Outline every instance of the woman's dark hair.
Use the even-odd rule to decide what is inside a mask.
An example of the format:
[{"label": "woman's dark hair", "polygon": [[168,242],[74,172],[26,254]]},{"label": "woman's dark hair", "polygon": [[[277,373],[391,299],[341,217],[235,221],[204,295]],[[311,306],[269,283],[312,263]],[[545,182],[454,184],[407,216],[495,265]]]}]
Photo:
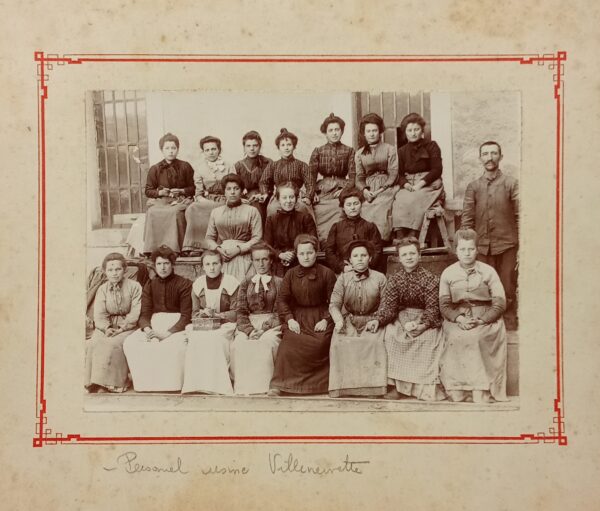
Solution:
[{"label": "woman's dark hair", "polygon": [[223,177],[221,181],[221,185],[223,190],[224,190],[227,184],[227,183],[232,182],[236,183],[240,188],[240,190],[244,190],[244,185],[242,180],[240,176],[236,174],[230,173]]},{"label": "woman's dark hair", "polygon": [[204,150],[204,144],[212,142],[216,144],[219,151],[220,152],[221,152],[222,144],[220,139],[214,136],[206,136],[201,139],[200,140],[199,144],[201,149]]},{"label": "woman's dark hair", "polygon": [[200,258],[200,263],[202,267],[206,257],[210,256],[214,256],[218,258],[220,261],[222,265],[223,261],[223,258],[221,253],[215,250],[205,250],[202,254]]},{"label": "woman's dark hair", "polygon": [[425,119],[417,113],[412,112],[405,116],[401,121],[400,126],[400,130],[402,134],[405,134],[406,129],[408,124],[415,123],[420,125],[423,130],[425,129],[426,123]]},{"label": "woman's dark hair", "polygon": [[282,140],[287,138],[291,140],[294,148],[296,148],[298,141],[298,137],[294,134],[290,132],[285,128],[281,128],[279,135],[278,135],[275,140],[275,144],[278,148],[280,146],[279,145]]},{"label": "woman's dark hair", "polygon": [[359,199],[362,204],[365,200],[362,192],[358,188],[354,187],[348,187],[343,189],[339,197],[339,204],[340,208],[344,207],[345,202],[348,198],[355,197]]},{"label": "woman's dark hair", "polygon": [[162,245],[154,250],[151,254],[151,260],[154,264],[159,256],[164,259],[168,259],[173,265],[175,263],[177,256],[176,252],[166,245]]},{"label": "woman's dark hair", "polygon": [[455,232],[454,241],[454,247],[455,252],[459,241],[462,240],[468,241],[473,240],[477,246],[478,235],[476,231],[472,229],[466,229],[460,229]]},{"label": "woman's dark hair", "polygon": [[385,130],[385,126],[382,117],[377,114],[373,113],[369,113],[362,117],[360,121],[359,128],[359,133],[364,135],[365,128],[367,124],[373,124],[377,125],[381,136]]},{"label": "woman's dark hair", "polygon": [[260,135],[257,131],[251,130],[244,135],[242,139],[242,144],[244,145],[245,144],[247,140],[255,140],[258,142],[259,146],[262,146],[262,139]]},{"label": "woman's dark hair", "polygon": [[293,190],[296,198],[297,199],[299,198],[299,194],[300,190],[297,185],[296,185],[292,182],[288,181],[288,182],[283,183],[276,186],[276,197],[279,201],[280,191],[280,189],[288,188]]},{"label": "woman's dark hair", "polygon": [[174,142],[178,150],[180,146],[180,143],[178,137],[173,134],[169,132],[161,137],[159,141],[159,147],[162,152],[163,147],[166,142]]},{"label": "woman's dark hair", "polygon": [[105,270],[108,263],[108,262],[113,261],[120,261],[123,268],[124,269],[126,269],[127,265],[125,257],[121,253],[113,252],[108,254],[107,254],[103,260],[102,265],[102,269]]},{"label": "woman's dark hair", "polygon": [[420,245],[420,243],[418,239],[412,236],[410,237],[405,237],[399,240],[396,245],[397,252],[399,252],[400,248],[412,245],[416,247],[418,253],[420,254],[421,250]]},{"label": "woman's dark hair", "polygon": [[349,260],[353,250],[358,247],[365,247],[370,257],[374,258],[375,248],[372,242],[364,239],[359,240],[354,240],[350,242],[346,245],[345,256],[347,260]]},{"label": "woman's dark hair", "polygon": [[341,118],[337,116],[333,113],[332,113],[327,117],[325,118],[320,127],[320,129],[321,133],[325,134],[327,130],[328,125],[332,123],[337,123],[339,126],[343,134],[345,127],[345,122]]},{"label": "woman's dark hair", "polygon": [[273,249],[270,245],[263,241],[260,241],[251,247],[250,253],[252,257],[253,252],[264,250],[268,251],[269,256],[272,263],[275,259],[275,253]]},{"label": "woman's dark hair", "polygon": [[308,234],[300,234],[295,237],[294,243],[294,252],[297,252],[297,249],[300,244],[305,244],[309,243],[313,245],[315,251],[319,250],[318,249],[318,241],[316,237],[312,235]]}]

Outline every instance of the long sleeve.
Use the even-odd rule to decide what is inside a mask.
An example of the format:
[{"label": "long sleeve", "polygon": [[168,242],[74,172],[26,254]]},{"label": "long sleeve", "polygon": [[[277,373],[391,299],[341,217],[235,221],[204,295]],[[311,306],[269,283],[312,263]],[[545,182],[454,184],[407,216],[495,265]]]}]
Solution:
[{"label": "long sleeve", "polygon": [[191,290],[192,310],[192,315],[195,316],[199,310],[203,309],[204,308],[203,304],[200,299],[193,290]]},{"label": "long sleeve", "polygon": [[375,224],[371,222],[367,238],[369,240],[373,243],[374,249],[373,260],[372,258],[371,267],[377,268],[382,255],[383,249],[383,242],[380,231]]},{"label": "long sleeve", "polygon": [[183,172],[184,184],[183,188],[185,196],[189,197],[193,197],[195,194],[195,189],[196,189],[194,177],[194,170],[191,165],[187,162],[182,162],[183,166]]},{"label": "long sleeve", "polygon": [[287,325],[288,319],[294,319],[292,312],[292,302],[294,301],[291,289],[291,279],[294,271],[289,271],[285,274],[277,299],[277,310],[282,324]]},{"label": "long sleeve", "polygon": [[341,273],[343,269],[344,265],[343,258],[338,257],[336,244],[338,223],[336,222],[330,229],[328,235],[325,248],[326,255],[326,259],[329,267],[337,274]]},{"label": "long sleeve", "polygon": [[[336,283],[336,277],[333,271],[325,267],[321,267],[326,270],[325,275],[325,284],[326,286],[325,295],[327,298],[327,303],[330,303],[331,296]],[[324,311],[320,319],[324,319],[331,322],[331,316],[328,308],[323,310]]]},{"label": "long sleeve", "polygon": [[145,190],[145,195],[149,198],[158,198],[159,185],[158,182],[158,167],[154,164],[149,170],[146,181]]},{"label": "long sleeve", "polygon": [[398,178],[398,156],[396,148],[390,145],[388,149],[388,160],[387,171],[388,177],[385,183],[385,187],[390,187],[394,185]]},{"label": "long sleeve", "polygon": [[96,294],[93,310],[94,322],[95,327],[103,332],[110,326],[110,316],[107,311],[106,304],[106,291],[105,293],[106,286],[99,288]]},{"label": "long sleeve", "polygon": [[204,180],[200,170],[196,169],[194,172],[193,178],[195,189],[195,196],[199,196],[204,194],[205,188]]},{"label": "long sleeve", "polygon": [[400,149],[397,153],[398,157],[398,179],[397,183],[401,189],[408,182],[405,176],[406,170],[406,160],[405,162],[406,155],[405,150]]},{"label": "long sleeve", "polygon": [[141,311],[139,320],[138,324],[140,329],[144,329],[151,326],[151,322],[153,311],[152,288],[152,280],[149,280],[144,287],[142,292],[141,307]]},{"label": "long sleeve", "polygon": [[305,187],[306,191],[307,198],[312,202],[314,198],[315,189],[317,177],[317,172],[312,170],[311,170],[310,166],[303,162],[302,163],[302,174]]},{"label": "long sleeve", "polygon": [[266,243],[273,248],[276,257],[278,257],[282,250],[277,249],[275,246],[274,224],[275,216],[268,216],[265,223],[264,233],[263,238]]},{"label": "long sleeve", "polygon": [[245,280],[240,286],[238,291],[237,298],[237,329],[248,335],[253,331],[253,327],[250,321],[249,316],[250,313],[247,298],[248,280]]},{"label": "long sleeve", "polygon": [[384,326],[392,322],[398,315],[400,308],[400,298],[399,289],[395,279],[391,278],[385,287],[379,308],[375,314],[375,318],[379,321],[380,326]]},{"label": "long sleeve", "polygon": [[332,321],[336,323],[343,320],[342,310],[344,298],[344,276],[342,273],[337,279],[331,295],[329,306],[329,310]]},{"label": "long sleeve", "polygon": [[425,306],[425,310],[420,321],[429,328],[436,328],[441,325],[441,321],[439,305],[439,281],[437,277],[424,279],[423,288]]},{"label": "long sleeve", "polygon": [[435,141],[431,141],[427,146],[427,148],[429,155],[429,160],[430,168],[428,173],[423,179],[427,185],[431,184],[432,182],[441,177],[443,169],[441,151],[438,145]]},{"label": "long sleeve", "polygon": [[485,323],[492,323],[498,320],[502,316],[506,309],[506,304],[505,291],[498,275],[494,269],[490,267],[490,272],[487,283],[489,288],[492,299],[492,303],[490,307],[480,318]]},{"label": "long sleeve", "polygon": [[515,223],[517,230],[517,238],[518,240],[519,226],[520,205],[519,202],[519,185],[517,180],[515,179],[513,184],[511,188],[511,193],[510,195],[514,213],[515,217]]},{"label": "long sleeve", "polygon": [[475,191],[474,182],[468,184],[465,193],[463,201],[463,206],[461,220],[461,228],[468,229],[475,229]]},{"label": "long sleeve", "polygon": [[355,185],[358,189],[362,191],[366,186],[366,171],[362,163],[361,158],[361,153],[357,152],[355,154]]},{"label": "long sleeve", "polygon": [[270,195],[273,191],[274,173],[275,162],[270,162],[266,167],[263,172],[259,182],[259,188],[261,194],[266,194]]},{"label": "long sleeve", "polygon": [[205,236],[208,248],[212,250],[216,249],[218,245],[217,238],[218,240],[218,235],[215,218],[215,213],[216,209],[213,209],[210,214],[207,229]]},{"label": "long sleeve", "polygon": [[236,323],[237,319],[237,311],[239,296],[239,285],[235,291],[230,298],[230,303],[231,305],[229,311],[223,311],[220,313],[223,319],[227,322]]},{"label": "long sleeve", "polygon": [[[310,214],[305,214],[302,220],[302,233],[309,234],[313,236],[318,240],[317,228],[315,222],[313,218]],[[318,251],[320,247],[317,247]]]},{"label": "long sleeve", "polygon": [[169,332],[174,333],[184,330],[185,326],[191,322],[192,312],[192,301],[191,297],[192,289],[192,283],[185,278],[178,290],[180,313],[180,319],[169,330]]},{"label": "long sleeve", "polygon": [[440,279],[439,288],[439,307],[442,317],[451,322],[456,322],[456,319],[461,313],[452,301],[450,284],[444,272],[443,272]]},{"label": "long sleeve", "polygon": [[355,185],[356,177],[356,173],[355,152],[353,148],[349,153],[347,161],[348,177],[350,187]]},{"label": "long sleeve", "polygon": [[316,147],[311,154],[309,161],[309,168],[311,172],[312,173],[316,176],[318,175],[319,171],[319,147]]},{"label": "long sleeve", "polygon": [[262,220],[259,211],[255,208],[251,206],[248,206],[250,216],[251,238],[246,242],[240,244],[241,254],[244,254],[250,251],[251,248],[262,239],[263,235]]},{"label": "long sleeve", "polygon": [[136,282],[132,282],[131,297],[131,304],[129,313],[126,314],[122,328],[124,331],[134,329],[137,325],[141,310],[142,287]]}]

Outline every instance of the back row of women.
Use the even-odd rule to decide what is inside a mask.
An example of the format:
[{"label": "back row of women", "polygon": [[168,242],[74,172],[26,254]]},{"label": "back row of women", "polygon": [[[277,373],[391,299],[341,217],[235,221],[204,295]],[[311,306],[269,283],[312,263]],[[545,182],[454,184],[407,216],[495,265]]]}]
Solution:
[{"label": "back row of women", "polygon": [[[317,262],[317,238],[305,233],[295,238],[293,252],[298,263],[281,278],[273,273],[276,253],[262,241],[249,249],[255,274],[241,282],[223,270],[225,259],[219,251],[207,250],[202,254],[203,275],[193,282],[173,273],[176,253],[165,245],[151,253],[157,275],[142,288],[137,282],[124,278],[125,260],[121,254],[109,254],[102,265],[108,281],[99,288],[94,305],[95,330],[86,352],[86,387],[89,391],[118,392],[128,389],[130,373],[135,391],[174,391],[219,394],[328,394],[333,397],[356,396],[397,399],[403,395],[429,400],[489,402],[506,400],[506,334],[502,317],[506,304],[504,290],[495,269],[477,260],[476,231],[458,230],[455,239],[458,262],[445,269],[440,279],[420,265],[419,241],[412,237],[399,240],[398,255],[402,268],[388,278],[371,267],[375,247],[367,240],[353,240],[347,244],[345,258],[348,265],[337,274]],[[212,331],[196,328],[206,322],[214,324]]]},{"label": "back row of women", "polygon": [[[221,140],[210,135],[201,139],[200,144],[204,157],[202,165],[194,170],[189,163],[177,159],[179,139],[170,133],[162,137],[159,143],[164,159],[149,169],[145,190],[149,201],[144,232],[144,252],[149,254],[163,244],[184,255],[200,255],[204,249],[218,249],[227,262],[239,254],[247,254],[251,246],[263,237],[287,256],[279,258],[281,263],[289,263],[293,253],[291,242],[309,224],[316,224],[315,232],[322,245],[330,238],[334,224],[348,217],[337,208],[342,191],[354,187],[359,191],[362,208],[362,218],[377,227],[379,240],[371,239],[375,243],[417,234],[427,209],[443,198],[441,153],[437,144],[424,138],[425,120],[414,112],[402,119],[401,130],[408,142],[399,149],[383,141],[384,123],[379,115],[371,113],[361,118],[359,130],[366,143],[356,151],[340,142],[346,123],[332,113],[323,122],[320,128],[328,143],[314,149],[308,164],[294,158],[294,151],[298,142],[297,136],[283,128],[274,141],[282,158],[274,162],[260,154],[262,139],[256,131],[246,132],[242,141],[246,158],[232,165],[221,159]],[[240,192],[237,202],[230,201],[223,178],[232,174],[237,175]],[[236,270],[230,271],[241,279],[249,268],[249,258],[238,262]],[[281,236],[284,224],[294,232],[284,240],[274,240]],[[288,184],[288,189],[283,196],[280,188]],[[289,197],[289,187],[294,190],[294,198]],[[285,242],[286,246],[278,247],[276,241]]]}]

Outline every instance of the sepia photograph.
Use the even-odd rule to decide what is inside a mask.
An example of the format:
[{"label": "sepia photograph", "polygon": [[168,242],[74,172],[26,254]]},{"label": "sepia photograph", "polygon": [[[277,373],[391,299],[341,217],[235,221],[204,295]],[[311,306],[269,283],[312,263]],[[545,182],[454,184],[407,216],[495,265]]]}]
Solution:
[{"label": "sepia photograph", "polygon": [[521,162],[521,95],[519,91],[402,91],[316,92],[151,91],[114,89],[86,92],[87,188],[87,270],[85,357],[81,379],[85,411],[180,410],[399,411],[513,411],[519,409],[519,325],[518,304],[519,198],[518,185]]}]

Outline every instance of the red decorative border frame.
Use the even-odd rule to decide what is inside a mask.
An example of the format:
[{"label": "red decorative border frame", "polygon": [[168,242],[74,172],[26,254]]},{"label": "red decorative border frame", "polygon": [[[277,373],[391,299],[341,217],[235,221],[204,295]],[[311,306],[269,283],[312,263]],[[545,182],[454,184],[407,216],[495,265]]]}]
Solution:
[{"label": "red decorative border frame", "polygon": [[[399,443],[426,444],[438,443],[455,444],[530,444],[549,443],[566,446],[563,393],[564,389],[563,368],[562,279],[563,189],[564,101],[564,66],[567,56],[564,50],[549,54],[443,55],[412,56],[408,55],[302,55],[298,54],[276,55],[229,55],[207,54],[202,55],[138,54],[67,54],[62,56],[36,51],[33,58],[37,64],[38,96],[38,281],[36,399],[36,427],[33,447],[61,444],[233,444],[245,443],[282,444],[298,443],[311,444],[331,443],[354,444]],[[556,107],[556,166],[555,225],[556,263],[555,280],[556,301],[555,305],[556,321],[556,394],[553,401],[553,424],[547,432],[523,433],[512,436],[388,436],[365,435],[357,436],[196,436],[94,437],[77,434],[54,433],[48,425],[47,402],[45,395],[46,301],[46,200],[46,103],[48,99],[49,72],[56,66],[106,62],[156,63],[342,63],[480,63],[485,62],[547,65],[552,72],[553,90]]]}]

